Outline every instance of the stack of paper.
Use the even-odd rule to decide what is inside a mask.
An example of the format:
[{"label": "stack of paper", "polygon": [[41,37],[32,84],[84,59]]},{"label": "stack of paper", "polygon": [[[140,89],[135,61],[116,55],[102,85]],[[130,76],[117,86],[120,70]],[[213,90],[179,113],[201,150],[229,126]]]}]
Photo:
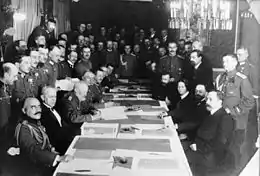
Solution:
[{"label": "stack of paper", "polygon": [[123,106],[115,106],[117,107],[112,107],[101,109],[99,109],[101,112],[102,119],[107,120],[113,120],[128,119],[128,118],[125,112],[125,107]]},{"label": "stack of paper", "polygon": [[119,124],[111,124],[93,123],[84,123],[81,128],[81,135],[82,135],[90,137],[102,137],[102,138],[106,137],[111,138],[116,138]]}]

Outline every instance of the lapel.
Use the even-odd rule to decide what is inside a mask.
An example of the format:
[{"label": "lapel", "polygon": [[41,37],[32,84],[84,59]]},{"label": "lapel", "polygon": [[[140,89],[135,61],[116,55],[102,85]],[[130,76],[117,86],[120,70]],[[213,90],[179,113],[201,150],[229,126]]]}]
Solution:
[{"label": "lapel", "polygon": [[[55,120],[56,125],[60,126],[58,121],[56,117],[50,109],[43,104],[42,107],[42,111],[45,112],[46,115],[45,118],[49,118],[51,117],[54,122]],[[62,123],[62,118],[61,120],[61,125]],[[46,120],[48,119],[44,119]]]}]

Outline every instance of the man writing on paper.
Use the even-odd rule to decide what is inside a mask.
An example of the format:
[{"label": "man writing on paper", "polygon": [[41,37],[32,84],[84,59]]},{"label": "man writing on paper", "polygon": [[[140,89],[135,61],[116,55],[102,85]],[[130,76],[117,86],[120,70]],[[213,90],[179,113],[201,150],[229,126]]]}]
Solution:
[{"label": "man writing on paper", "polygon": [[76,83],[74,87],[73,91],[69,92],[63,99],[61,103],[60,112],[61,110],[61,115],[68,124],[78,124],[80,125],[85,122],[89,122],[95,120],[101,119],[101,114],[98,110],[92,113],[89,112],[89,107],[86,103],[86,98],[88,91],[88,86],[85,82],[81,81],[77,83]]}]

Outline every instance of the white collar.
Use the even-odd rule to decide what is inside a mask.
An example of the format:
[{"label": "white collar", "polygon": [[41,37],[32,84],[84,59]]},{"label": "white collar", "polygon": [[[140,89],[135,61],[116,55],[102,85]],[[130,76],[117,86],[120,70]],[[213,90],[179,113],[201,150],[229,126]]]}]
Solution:
[{"label": "white collar", "polygon": [[66,61],[72,66],[74,66],[74,64],[69,60]]},{"label": "white collar", "polygon": [[181,95],[181,99],[183,99],[188,96],[189,92],[188,90],[185,94]]},{"label": "white collar", "polygon": [[52,109],[54,107],[51,107],[44,102],[42,103],[48,108]]},{"label": "white collar", "polygon": [[201,62],[194,67],[196,70],[197,70],[199,66],[200,66],[202,62]]},{"label": "white collar", "polygon": [[211,116],[212,115],[219,110],[222,106],[219,107],[210,111]]},{"label": "white collar", "polygon": [[244,61],[242,62],[240,62],[239,65],[243,65],[247,62]]}]

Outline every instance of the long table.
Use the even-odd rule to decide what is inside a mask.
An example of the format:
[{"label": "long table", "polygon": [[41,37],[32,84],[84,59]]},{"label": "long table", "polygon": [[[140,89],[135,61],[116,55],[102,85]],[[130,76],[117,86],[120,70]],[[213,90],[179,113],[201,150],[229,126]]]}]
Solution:
[{"label": "long table", "polygon": [[[125,112],[126,118],[109,120],[103,120],[93,123],[84,123],[82,126],[82,134],[74,138],[66,153],[74,156],[74,160],[68,163],[60,163],[55,172],[54,171],[54,176],[77,176],[81,175],[90,176],[120,176],[125,175],[138,176],[165,175],[163,176],[174,175],[191,176],[192,174],[187,160],[173,123],[170,117],[162,119],[155,118],[154,114],[163,110],[163,108],[167,108],[165,103],[152,100],[148,103],[139,99],[137,100],[120,100],[128,105],[140,107],[141,111],[135,111]],[[102,116],[108,116],[108,114],[102,114]],[[146,116],[146,111],[150,115]],[[125,129],[130,130],[125,133]]]}]

